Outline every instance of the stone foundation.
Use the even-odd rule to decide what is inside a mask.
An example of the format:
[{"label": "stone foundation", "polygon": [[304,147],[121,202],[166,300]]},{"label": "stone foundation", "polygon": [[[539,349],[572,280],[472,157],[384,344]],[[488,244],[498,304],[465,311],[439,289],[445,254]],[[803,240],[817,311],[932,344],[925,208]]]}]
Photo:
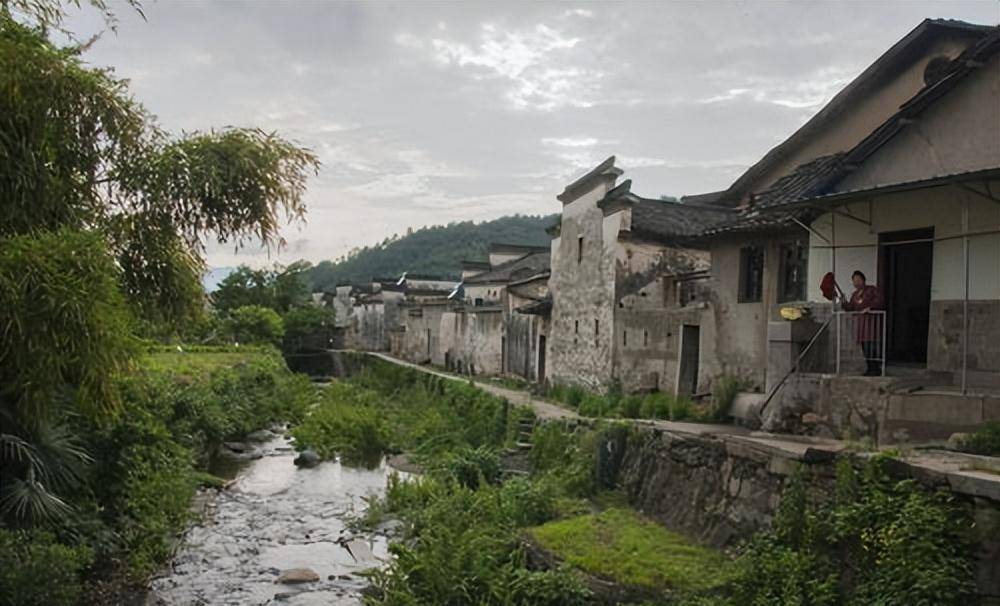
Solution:
[{"label": "stone foundation", "polygon": [[[842,456],[856,456],[860,461],[871,454],[848,454],[836,442],[805,439],[796,444],[793,437],[751,433],[743,435],[677,432],[656,427],[640,427],[630,431],[624,443],[616,439],[615,446],[622,450],[617,479],[632,505],[647,516],[715,548],[731,547],[770,526],[791,473],[801,466],[806,470],[807,494],[811,501],[820,502],[831,497],[835,486],[835,461]],[[888,462],[888,470],[894,477],[915,479],[927,488],[948,490],[959,505],[966,508],[975,521],[977,587],[986,604],[1000,604],[1000,483],[990,473],[967,471],[967,456],[936,452]]]}]

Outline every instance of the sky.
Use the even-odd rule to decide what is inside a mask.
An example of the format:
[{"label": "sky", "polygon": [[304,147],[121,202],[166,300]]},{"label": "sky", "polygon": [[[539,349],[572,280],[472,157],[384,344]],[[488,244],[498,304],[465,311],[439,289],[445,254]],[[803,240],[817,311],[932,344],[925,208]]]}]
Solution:
[{"label": "sky", "polygon": [[613,153],[638,194],[650,197],[703,193],[727,188],[746,168],[799,127],[862,70],[927,16],[996,24],[1000,18],[999,0],[855,2],[419,2],[145,1],[145,20],[126,6],[115,5],[119,23],[114,33],[93,10],[73,11],[65,26],[80,39],[105,31],[83,58],[94,66],[112,67],[165,129],[178,133],[230,126],[257,127],[277,133],[315,151],[323,165],[309,183],[307,223],[288,225],[282,232],[288,244],[282,251],[209,246],[210,266],[334,259],[353,249],[426,225],[560,211],[556,196],[566,184]]}]

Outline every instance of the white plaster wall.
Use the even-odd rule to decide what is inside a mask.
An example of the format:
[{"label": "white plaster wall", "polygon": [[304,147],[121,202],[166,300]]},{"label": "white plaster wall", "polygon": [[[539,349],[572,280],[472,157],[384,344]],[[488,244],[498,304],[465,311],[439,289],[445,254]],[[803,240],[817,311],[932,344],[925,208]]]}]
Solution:
[{"label": "white plaster wall", "polygon": [[802,147],[793,151],[786,158],[756,180],[749,191],[762,192],[782,176],[790,172],[799,165],[823,155],[849,150],[896,112],[902,104],[924,87],[923,74],[927,64],[933,58],[942,55],[952,58],[956,57],[969,45],[969,39],[960,37],[942,37],[926,48],[915,61],[894,76],[872,85],[872,90],[857,99],[834,120],[823,129],[809,137]]},{"label": "white plaster wall", "polygon": [[906,182],[976,170],[1000,167],[1000,55],[995,55],[987,64],[968,75],[951,90],[918,116],[838,185],[838,190],[847,191],[869,188],[880,185]]},{"label": "white plaster wall", "polygon": [[[932,227],[937,239],[962,234],[962,205],[968,202],[970,232],[1000,230],[1000,204],[955,187],[941,187],[876,197],[871,203],[857,203],[846,207],[847,212],[871,222],[870,226],[843,216],[827,214],[820,217],[809,226],[836,243],[836,274],[838,282],[845,291],[849,288],[851,273],[856,269],[863,271],[872,283],[877,280],[877,249],[878,233]],[[970,237],[970,298],[980,300],[1000,300],[1000,234],[994,233]],[[934,242],[934,264],[932,270],[931,300],[955,300],[964,298],[963,243],[961,238]],[[821,238],[811,233],[810,240],[808,295],[810,301],[824,301],[818,287],[822,276],[833,268],[832,248]],[[993,189],[1000,192],[1000,182],[994,182]]]}]

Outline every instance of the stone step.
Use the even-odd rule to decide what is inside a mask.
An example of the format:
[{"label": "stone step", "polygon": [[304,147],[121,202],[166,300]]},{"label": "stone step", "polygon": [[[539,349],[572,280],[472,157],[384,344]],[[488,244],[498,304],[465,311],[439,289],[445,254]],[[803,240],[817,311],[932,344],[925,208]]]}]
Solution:
[{"label": "stone step", "polygon": [[523,451],[531,450],[533,445],[529,442],[524,442],[518,441],[515,445],[518,450]]}]

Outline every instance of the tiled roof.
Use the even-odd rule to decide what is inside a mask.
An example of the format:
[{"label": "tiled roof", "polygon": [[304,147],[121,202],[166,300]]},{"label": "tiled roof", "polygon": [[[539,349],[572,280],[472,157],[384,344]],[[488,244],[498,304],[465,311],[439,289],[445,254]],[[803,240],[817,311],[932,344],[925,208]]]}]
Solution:
[{"label": "tiled roof", "polygon": [[726,221],[733,215],[732,210],[642,198],[633,208],[632,217],[632,233],[661,239],[668,238],[694,236],[713,226]]},{"label": "tiled roof", "polygon": [[714,225],[725,221],[734,214],[733,210],[719,206],[678,202],[644,198],[631,193],[631,180],[626,180],[607,193],[598,205],[607,212],[621,204],[626,205],[632,209],[631,222],[631,232],[636,235],[657,240],[684,238],[697,235]]},{"label": "tiled roof", "polygon": [[773,185],[763,192],[754,196],[751,202],[751,209],[759,209],[810,198],[823,193],[845,174],[843,159],[844,153],[838,153],[820,157],[800,165],[791,172],[777,180]]},{"label": "tiled roof", "polygon": [[493,269],[470,277],[465,280],[464,284],[477,284],[505,282],[529,277],[549,269],[550,263],[550,252],[546,250],[528,254],[516,259],[500,264]]},{"label": "tiled roof", "polygon": [[515,309],[516,312],[522,314],[547,316],[551,313],[552,307],[552,300],[551,295],[543,299],[529,303]]}]

